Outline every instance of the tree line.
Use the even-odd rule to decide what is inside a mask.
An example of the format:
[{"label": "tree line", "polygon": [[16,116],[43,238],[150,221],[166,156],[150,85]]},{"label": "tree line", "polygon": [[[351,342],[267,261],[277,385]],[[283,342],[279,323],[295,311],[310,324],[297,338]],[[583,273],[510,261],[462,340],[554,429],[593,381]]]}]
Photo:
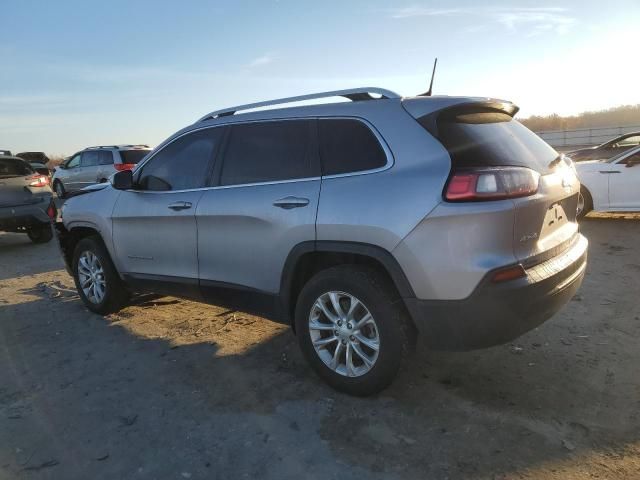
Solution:
[{"label": "tree line", "polygon": [[610,127],[630,125],[640,125],[640,104],[635,105],[625,105],[598,111],[588,111],[572,116],[561,116],[557,114],[553,114],[545,116],[532,116],[519,120],[530,129],[536,132],[550,130],[570,130],[583,128]]}]

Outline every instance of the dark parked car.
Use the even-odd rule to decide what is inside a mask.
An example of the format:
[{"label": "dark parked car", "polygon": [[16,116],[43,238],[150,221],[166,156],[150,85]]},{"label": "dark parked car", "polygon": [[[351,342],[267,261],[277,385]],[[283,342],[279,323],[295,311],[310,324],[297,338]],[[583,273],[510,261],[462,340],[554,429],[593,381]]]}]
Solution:
[{"label": "dark parked car", "polygon": [[44,152],[21,152],[15,156],[21,158],[31,165],[31,166],[36,172],[51,178],[52,173],[46,165],[50,160]]},{"label": "dark parked car", "polygon": [[21,158],[29,163],[34,163],[47,164],[50,160],[44,152],[22,152],[15,155],[20,158]]},{"label": "dark parked car", "polygon": [[614,138],[598,146],[581,149],[566,153],[573,161],[577,162],[589,160],[605,160],[611,158],[639,145],[640,145],[640,132],[630,132]]},{"label": "dark parked car", "polygon": [[48,176],[37,173],[27,162],[18,157],[0,156],[0,231],[26,233],[34,243],[45,243],[51,240],[52,236],[50,221],[56,217],[56,209],[52,199],[52,192],[50,188]]}]

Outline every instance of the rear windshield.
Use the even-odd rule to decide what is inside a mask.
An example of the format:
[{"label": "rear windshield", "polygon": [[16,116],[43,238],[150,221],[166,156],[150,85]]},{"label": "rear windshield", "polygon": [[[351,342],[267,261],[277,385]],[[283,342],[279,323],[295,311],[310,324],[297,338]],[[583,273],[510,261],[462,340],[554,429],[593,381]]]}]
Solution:
[{"label": "rear windshield", "polygon": [[140,162],[151,150],[121,150],[120,153],[122,159],[122,163],[129,164],[136,164]]},{"label": "rear windshield", "polygon": [[456,168],[466,168],[490,166],[524,166],[545,174],[550,171],[552,162],[558,158],[558,153],[538,136],[507,114],[495,111],[477,111],[441,115],[437,122],[437,137],[448,151]]},{"label": "rear windshield", "polygon": [[25,176],[34,173],[33,169],[25,162],[21,160],[17,159],[9,158],[0,158],[0,178],[3,178],[19,176]]}]

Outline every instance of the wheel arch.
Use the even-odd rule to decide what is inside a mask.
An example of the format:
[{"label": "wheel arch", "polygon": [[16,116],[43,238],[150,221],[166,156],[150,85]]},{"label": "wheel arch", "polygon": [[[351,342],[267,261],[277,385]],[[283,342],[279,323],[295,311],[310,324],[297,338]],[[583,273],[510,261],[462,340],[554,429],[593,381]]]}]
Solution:
[{"label": "wheel arch", "polygon": [[308,241],[296,245],[289,254],[284,266],[281,279],[280,296],[282,313],[286,322],[294,326],[294,315],[296,300],[305,283],[314,275],[320,271],[341,264],[355,264],[368,265],[378,269],[387,276],[396,289],[401,298],[411,298],[416,297],[414,291],[399,264],[390,252],[381,247],[375,245],[357,242],[335,241]]},{"label": "wheel arch", "polygon": [[72,264],[75,248],[79,241],[88,237],[97,237],[102,243],[107,248],[100,232],[96,226],[88,223],[74,223],[68,230],[63,223],[59,222],[55,225],[63,258],[67,272],[72,275]]}]

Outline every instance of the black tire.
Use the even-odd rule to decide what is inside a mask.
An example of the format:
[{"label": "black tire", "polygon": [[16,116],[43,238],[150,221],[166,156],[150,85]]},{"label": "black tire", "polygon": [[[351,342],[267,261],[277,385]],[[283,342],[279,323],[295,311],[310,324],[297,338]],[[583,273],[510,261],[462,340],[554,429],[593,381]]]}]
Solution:
[{"label": "black tire", "polygon": [[589,212],[593,210],[593,200],[591,195],[589,191],[583,186],[581,186],[580,193],[584,199],[584,206],[582,210],[577,213],[577,219],[580,220],[584,218]]},{"label": "black tire", "polygon": [[[129,293],[119,276],[104,245],[99,237],[93,236],[84,238],[78,242],[75,248],[73,257],[72,266],[73,277],[79,295],[86,307],[93,312],[103,315],[115,312],[119,310],[126,305],[129,299]],[[105,286],[105,291],[103,299],[99,303],[95,303],[89,299],[81,287],[78,272],[78,265],[80,258],[84,252],[91,252],[97,257],[99,262],[102,267]]]},{"label": "black tire", "polygon": [[47,224],[40,227],[31,228],[27,230],[27,234],[30,240],[34,243],[38,244],[47,243],[53,239],[53,233],[51,229],[51,226]]},{"label": "black tire", "polygon": [[63,184],[59,180],[55,180],[53,187],[59,199],[64,199],[66,195],[66,191]]},{"label": "black tire", "polygon": [[[337,390],[354,396],[366,396],[374,394],[384,389],[393,381],[410,350],[413,332],[406,310],[394,286],[387,277],[375,269],[353,265],[343,265],[321,271],[309,280],[302,290],[297,300],[295,315],[296,331],[302,352],[313,369],[324,381]],[[359,376],[345,376],[335,371],[323,362],[313,346],[309,326],[309,318],[314,304],[320,296],[331,291],[337,291],[352,295],[364,304],[375,320],[379,338],[379,349],[377,359],[369,371]]]}]

